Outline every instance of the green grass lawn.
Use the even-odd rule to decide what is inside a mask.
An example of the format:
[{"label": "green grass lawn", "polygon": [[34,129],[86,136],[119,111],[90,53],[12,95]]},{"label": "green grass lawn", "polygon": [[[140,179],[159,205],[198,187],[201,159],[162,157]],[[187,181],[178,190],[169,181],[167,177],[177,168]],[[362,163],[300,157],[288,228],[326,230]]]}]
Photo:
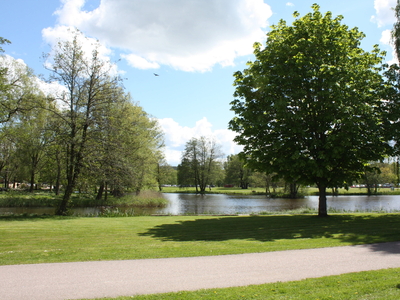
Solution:
[{"label": "green grass lawn", "polygon": [[[0,265],[80,261],[133,259],[231,254],[350,245],[400,240],[400,214],[334,214],[327,218],[320,218],[314,215],[229,216],[223,217],[201,216],[181,216],[98,218],[49,217],[26,218],[22,217],[0,217]],[[199,291],[137,296],[135,299],[302,299],[400,299],[400,269],[385,270],[357,273],[291,282]],[[120,297],[119,299],[131,299],[132,297]]]},{"label": "green grass lawn", "polygon": [[334,214],[327,218],[320,218],[314,215],[285,215],[220,217],[204,216],[149,216],[117,218],[22,218],[0,217],[0,265],[32,263],[134,259],[233,254],[349,245],[400,240],[400,214]]},{"label": "green grass lawn", "polygon": [[183,292],[149,295],[144,295],[129,297],[120,297],[112,299],[125,300],[129,299],[142,300],[183,300],[216,299],[237,300],[241,299],[252,300],[274,299],[272,300],[291,299],[307,300],[338,299],[344,300],[355,299],[369,299],[396,300],[400,299],[400,269],[390,269],[386,270],[381,270],[346,274],[338,276],[333,276],[280,283],[282,282],[268,284],[229,288],[200,290],[192,292]]}]

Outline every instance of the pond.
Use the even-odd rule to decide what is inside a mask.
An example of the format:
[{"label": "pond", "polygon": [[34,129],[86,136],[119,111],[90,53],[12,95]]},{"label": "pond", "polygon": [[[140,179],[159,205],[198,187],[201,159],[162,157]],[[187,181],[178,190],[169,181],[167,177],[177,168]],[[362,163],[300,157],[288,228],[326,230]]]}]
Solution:
[{"label": "pond", "polygon": [[[166,208],[158,210],[157,213],[180,214],[242,214],[257,213],[269,211],[281,211],[308,208],[318,209],[318,196],[309,196],[303,199],[295,199],[269,198],[263,195],[251,195],[247,196],[239,195],[228,195],[220,194],[206,195],[184,194],[163,194],[171,202]],[[351,212],[362,211],[383,211],[387,212],[400,211],[400,196],[328,196],[327,201],[328,209],[333,209],[337,211],[347,211]]]},{"label": "pond", "polygon": [[[138,215],[165,214],[177,215],[184,214],[244,214],[290,210],[306,208],[318,209],[318,196],[309,196],[303,199],[293,199],[269,198],[263,195],[235,195],[213,194],[201,195],[191,194],[165,193],[164,196],[169,200],[169,204],[164,208],[134,208],[134,213]],[[355,212],[360,211],[376,211],[393,212],[400,211],[400,196],[395,196],[384,195],[380,196],[327,196],[327,202],[328,208],[337,211]],[[17,208],[0,208],[0,214],[8,213],[23,214],[21,213],[36,214],[54,214],[54,208]],[[78,208],[74,210],[76,215],[96,215],[100,209],[91,207],[92,208]]]}]

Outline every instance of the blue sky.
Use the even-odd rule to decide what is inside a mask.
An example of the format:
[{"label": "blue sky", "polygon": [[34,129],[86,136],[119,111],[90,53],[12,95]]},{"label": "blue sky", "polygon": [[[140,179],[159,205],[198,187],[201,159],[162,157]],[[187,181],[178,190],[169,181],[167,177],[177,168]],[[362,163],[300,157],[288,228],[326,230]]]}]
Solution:
[{"label": "blue sky", "polygon": [[[7,55],[22,60],[38,74],[46,75],[41,57],[58,38],[64,38],[66,27],[77,27],[88,37],[98,39],[104,46],[104,55],[117,62],[118,70],[125,79],[124,85],[135,101],[148,113],[158,120],[165,133],[166,148],[165,152],[167,160],[172,166],[180,163],[180,154],[189,138],[202,136],[213,137],[222,145],[223,152],[227,155],[240,152],[240,148],[232,142],[234,134],[227,129],[227,124],[234,116],[229,104],[233,99],[233,72],[243,70],[247,61],[252,59],[252,44],[257,41],[263,42],[270,25],[276,24],[281,18],[291,24],[293,11],[299,11],[301,15],[310,12],[313,3],[319,3],[322,12],[331,11],[334,16],[344,15],[343,23],[351,27],[357,27],[368,36],[362,42],[362,48],[369,51],[375,43],[388,52],[387,61],[393,60],[388,34],[395,20],[392,9],[396,4],[396,0],[289,0],[89,0],[34,0],[0,0],[0,36],[8,39],[13,43],[3,47]],[[153,73],[161,75],[156,77]]]}]

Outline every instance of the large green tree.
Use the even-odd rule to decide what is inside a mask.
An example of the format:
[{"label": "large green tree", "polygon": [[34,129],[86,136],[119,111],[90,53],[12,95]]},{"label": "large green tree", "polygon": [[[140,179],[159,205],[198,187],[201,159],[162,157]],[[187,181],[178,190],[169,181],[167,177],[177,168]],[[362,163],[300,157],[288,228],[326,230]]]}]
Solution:
[{"label": "large green tree", "polygon": [[295,12],[295,20],[291,26],[282,20],[268,33],[265,47],[258,43],[255,44],[255,62],[248,62],[248,68],[242,72],[235,72],[235,99],[231,104],[236,116],[230,123],[229,128],[239,133],[235,141],[244,146],[243,151],[251,166],[258,170],[276,174],[289,182],[317,185],[319,190],[319,216],[327,216],[326,188],[346,185],[361,175],[369,161],[380,161],[390,150],[386,132],[389,126],[381,126],[385,119],[386,101],[382,101],[383,80],[380,67],[384,54],[375,46],[371,52],[367,52],[360,48],[360,43],[365,35],[356,28],[351,29],[341,23],[343,16],[333,18],[331,13],[321,14],[318,5],[313,4],[313,12],[301,17]]},{"label": "large green tree", "polygon": [[[400,103],[400,69],[398,65],[394,63],[390,68],[385,74],[389,82],[390,82],[391,92],[389,93],[390,105],[397,107]],[[394,8],[395,13],[396,21],[393,27],[392,32],[392,40],[395,50],[395,54],[398,62],[400,59],[400,1],[398,0],[395,9]],[[397,184],[400,184],[400,174],[399,170],[400,162],[400,139],[399,137],[400,127],[398,123],[392,131],[393,135],[393,140],[396,142],[395,147],[396,166],[397,180]],[[400,119],[400,115],[398,111],[392,108],[392,114],[388,118],[391,122],[391,124],[396,124],[396,121]]]},{"label": "large green tree", "polygon": [[90,153],[87,149],[95,135],[99,113],[114,100],[113,94],[119,91],[119,78],[112,75],[112,65],[100,57],[99,44],[95,44],[91,53],[87,53],[84,49],[81,40],[82,36],[79,31],[74,31],[72,40],[61,41],[54,46],[45,66],[52,72],[52,78],[66,87],[64,91],[55,96],[55,102],[59,104],[60,109],[54,110],[54,114],[59,117],[63,124],[62,138],[65,151],[67,181],[63,198],[55,214],[62,215],[67,214],[71,196],[77,184]]},{"label": "large green tree", "polygon": [[30,192],[33,192],[35,184],[37,183],[37,176],[43,167],[47,153],[47,148],[49,148],[52,143],[53,136],[48,124],[49,117],[49,113],[47,110],[39,109],[32,109],[19,117],[19,122],[16,124],[14,129],[16,133],[16,147],[18,159],[24,170],[26,170],[26,177],[20,178],[30,182]]},{"label": "large green tree", "polygon": [[224,180],[226,184],[233,184],[239,186],[243,189],[248,189],[251,174],[251,170],[245,166],[244,160],[240,158],[238,154],[234,155],[229,155],[224,165],[225,173],[225,180]]}]

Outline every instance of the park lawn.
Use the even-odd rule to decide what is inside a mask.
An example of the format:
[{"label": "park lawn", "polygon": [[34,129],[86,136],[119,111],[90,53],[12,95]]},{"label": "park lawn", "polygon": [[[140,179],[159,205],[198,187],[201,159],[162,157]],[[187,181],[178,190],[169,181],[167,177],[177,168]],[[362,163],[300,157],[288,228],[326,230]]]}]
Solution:
[{"label": "park lawn", "polygon": [[371,299],[394,300],[400,299],[400,286],[399,282],[400,268],[345,274],[341,275],[307,279],[299,281],[283,282],[249,286],[218,289],[211,289],[160,294],[132,296],[130,297],[106,298],[101,299],[109,299],[124,300],[128,299],[143,300],[186,300],[209,299],[230,299],[228,300],[251,299],[299,299],[303,300],[330,299],[340,299],[344,300],[355,299]]},{"label": "park lawn", "polygon": [[151,216],[104,218],[47,217],[25,218],[0,217],[0,265],[42,263],[83,261],[137,259],[234,254],[351,245],[400,240],[400,214],[333,214],[327,218],[320,218],[314,215],[227,216]]}]

